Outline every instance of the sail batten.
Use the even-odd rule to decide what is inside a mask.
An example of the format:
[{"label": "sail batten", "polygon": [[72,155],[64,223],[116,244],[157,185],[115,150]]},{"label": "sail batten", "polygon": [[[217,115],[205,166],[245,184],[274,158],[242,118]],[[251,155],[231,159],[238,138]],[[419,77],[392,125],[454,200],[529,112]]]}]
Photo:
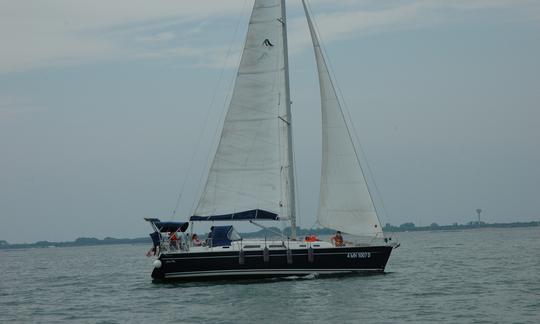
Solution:
[{"label": "sail batten", "polygon": [[302,0],[312,40],[318,71],[321,99],[322,125],[322,156],[320,198],[318,212],[318,222],[323,226],[356,235],[367,236],[375,236],[382,235],[382,230],[354,145],[345,117],[332,81],[318,37],[306,4],[304,0]]},{"label": "sail batten", "polygon": [[288,96],[286,49],[283,0],[255,0],[240,64],[236,78],[233,92],[216,152],[210,168],[205,186],[194,214],[201,217],[236,214],[246,211],[261,210],[278,215],[280,219],[289,219],[291,214],[290,193],[287,187],[291,182],[290,175],[282,172],[290,166],[289,146],[290,127],[281,120],[289,118],[286,105],[282,103],[284,97]]}]

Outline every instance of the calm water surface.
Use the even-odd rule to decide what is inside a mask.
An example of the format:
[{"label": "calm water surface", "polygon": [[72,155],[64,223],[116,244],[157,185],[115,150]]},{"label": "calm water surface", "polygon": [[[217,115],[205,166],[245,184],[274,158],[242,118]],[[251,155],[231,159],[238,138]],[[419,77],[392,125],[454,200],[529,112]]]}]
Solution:
[{"label": "calm water surface", "polygon": [[202,284],[153,284],[150,279],[151,259],[144,257],[148,247],[144,245],[36,249],[0,251],[0,322],[76,322],[99,323],[133,322],[220,323],[405,323],[432,322],[455,323],[540,323],[540,228],[486,229],[462,231],[404,233],[398,234],[402,245],[390,258],[386,274],[382,275],[254,281],[239,283],[218,282]]}]

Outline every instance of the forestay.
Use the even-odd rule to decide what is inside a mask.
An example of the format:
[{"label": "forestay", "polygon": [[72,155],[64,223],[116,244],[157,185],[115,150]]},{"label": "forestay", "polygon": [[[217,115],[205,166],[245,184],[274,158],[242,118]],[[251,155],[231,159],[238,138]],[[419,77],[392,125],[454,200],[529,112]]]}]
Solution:
[{"label": "forestay", "polygon": [[209,171],[208,178],[195,212],[196,216],[205,216],[233,214],[253,210],[261,210],[280,215],[280,219],[288,219],[290,214],[290,181],[289,177],[290,159],[289,147],[290,121],[286,101],[288,93],[286,75],[285,26],[283,0],[256,0],[250,19],[247,36],[229,108],[225,118],[219,145]]},{"label": "forestay", "polygon": [[367,236],[373,236],[382,235],[382,230],[360,164],[339,100],[332,82],[314,26],[305,2],[303,1],[304,8],[308,22],[314,48],[318,70],[321,98],[322,122],[322,163],[320,197],[320,202],[318,212],[318,222],[323,226],[356,235]]}]

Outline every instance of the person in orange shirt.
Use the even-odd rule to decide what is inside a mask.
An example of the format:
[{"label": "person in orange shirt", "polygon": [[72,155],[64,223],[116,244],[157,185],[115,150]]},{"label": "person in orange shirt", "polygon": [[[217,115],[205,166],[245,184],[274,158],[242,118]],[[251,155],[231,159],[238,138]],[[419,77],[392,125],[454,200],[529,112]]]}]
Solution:
[{"label": "person in orange shirt", "polygon": [[337,247],[345,246],[344,245],[344,241],[340,231],[337,231],[335,235],[331,238],[331,242]]},{"label": "person in orange shirt", "polygon": [[307,242],[314,242],[318,241],[318,239],[316,235],[312,234],[307,236],[306,236],[304,240]]},{"label": "person in orange shirt", "polygon": [[176,249],[178,250],[179,248],[178,239],[176,233],[177,232],[170,232],[169,235],[169,243],[171,248]]}]

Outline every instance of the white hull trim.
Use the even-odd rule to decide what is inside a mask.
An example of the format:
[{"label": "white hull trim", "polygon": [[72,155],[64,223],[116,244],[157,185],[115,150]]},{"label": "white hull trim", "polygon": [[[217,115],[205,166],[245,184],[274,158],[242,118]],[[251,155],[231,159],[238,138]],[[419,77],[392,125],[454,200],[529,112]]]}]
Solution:
[{"label": "white hull trim", "polygon": [[197,277],[224,276],[247,275],[273,275],[277,276],[290,275],[307,275],[316,273],[319,274],[339,274],[369,272],[379,272],[383,269],[245,269],[241,270],[217,270],[207,271],[185,272],[166,273],[164,278],[184,278]]}]

